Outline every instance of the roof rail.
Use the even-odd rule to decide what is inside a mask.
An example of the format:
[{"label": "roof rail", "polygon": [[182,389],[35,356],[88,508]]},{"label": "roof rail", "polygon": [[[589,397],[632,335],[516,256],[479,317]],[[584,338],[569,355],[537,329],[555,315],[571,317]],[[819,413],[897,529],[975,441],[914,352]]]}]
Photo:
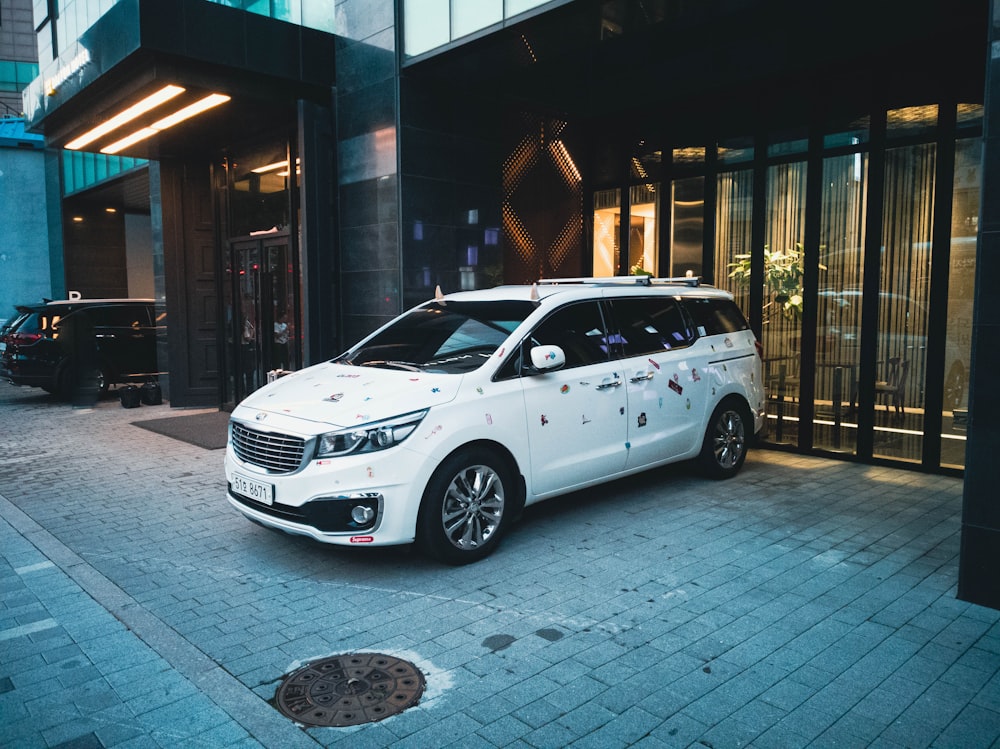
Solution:
[{"label": "roof rail", "polygon": [[675,284],[696,287],[701,285],[701,277],[692,276],[665,278],[655,278],[645,275],[633,276],[589,277],[555,278],[540,279],[536,282],[541,285],[582,284],[596,284],[646,286]]}]

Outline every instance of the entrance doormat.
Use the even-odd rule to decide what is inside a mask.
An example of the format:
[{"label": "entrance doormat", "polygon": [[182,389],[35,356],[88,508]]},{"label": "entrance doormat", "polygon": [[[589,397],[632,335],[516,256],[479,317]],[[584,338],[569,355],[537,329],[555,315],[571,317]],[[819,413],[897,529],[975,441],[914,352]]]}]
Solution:
[{"label": "entrance doormat", "polygon": [[136,426],[210,450],[225,448],[227,443],[227,431],[230,414],[224,411],[183,415],[131,422]]}]

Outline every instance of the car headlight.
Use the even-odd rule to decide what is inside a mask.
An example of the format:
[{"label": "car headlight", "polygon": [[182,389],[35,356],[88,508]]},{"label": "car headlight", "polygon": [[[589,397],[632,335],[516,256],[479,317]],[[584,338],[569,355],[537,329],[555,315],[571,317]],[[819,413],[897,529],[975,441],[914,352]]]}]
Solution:
[{"label": "car headlight", "polygon": [[321,434],[318,441],[316,457],[323,458],[358,453],[366,453],[390,448],[402,442],[415,430],[426,414],[427,409],[390,419],[365,425],[360,427]]}]

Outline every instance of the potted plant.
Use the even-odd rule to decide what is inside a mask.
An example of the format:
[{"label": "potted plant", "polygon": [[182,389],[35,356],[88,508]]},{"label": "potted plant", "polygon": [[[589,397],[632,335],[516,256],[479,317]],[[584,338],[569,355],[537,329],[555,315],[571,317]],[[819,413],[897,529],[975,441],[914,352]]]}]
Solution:
[{"label": "potted plant", "polygon": [[[797,320],[801,317],[803,301],[802,290],[804,248],[801,243],[796,243],[795,248],[782,251],[771,251],[766,244],[764,248],[764,288],[771,299],[764,304],[765,323],[771,309],[779,309],[788,320]],[[751,254],[746,254],[735,255],[735,262],[729,264],[729,277],[741,285],[749,286],[751,279]],[[825,266],[820,265],[820,270],[826,270]]]}]

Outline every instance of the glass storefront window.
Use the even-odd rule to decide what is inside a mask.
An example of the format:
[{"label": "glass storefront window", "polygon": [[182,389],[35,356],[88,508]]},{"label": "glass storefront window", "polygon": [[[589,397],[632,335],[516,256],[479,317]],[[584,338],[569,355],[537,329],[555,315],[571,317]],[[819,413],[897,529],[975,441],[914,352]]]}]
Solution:
[{"label": "glass storefront window", "polygon": [[684,148],[675,148],[672,152],[672,161],[675,167],[690,166],[703,166],[706,158],[706,147],[686,147]]},{"label": "glass storefront window", "polygon": [[968,393],[977,237],[981,183],[980,163],[981,159],[981,140],[977,138],[959,140],[956,147],[952,214],[946,344],[945,350],[941,456],[942,465],[964,468],[965,458],[966,434],[968,425]]},{"label": "glass storefront window", "polygon": [[720,142],[718,146],[718,159],[720,163],[729,165],[748,162],[752,161],[754,157],[754,150],[753,139],[749,137],[745,137],[727,140]]},{"label": "glass storefront window", "polygon": [[715,208],[716,232],[716,242],[714,259],[715,271],[714,284],[733,293],[744,314],[750,317],[749,300],[749,276],[739,272],[745,268],[748,272],[751,253],[751,234],[753,198],[753,174],[750,169],[738,170],[718,174],[716,187],[717,199]]},{"label": "glass storefront window", "polygon": [[887,137],[894,138],[917,136],[932,136],[937,124],[938,116],[938,105],[926,105],[890,110],[887,114]]},{"label": "glass storefront window", "polygon": [[870,117],[865,116],[833,129],[824,136],[824,148],[831,149],[868,143],[870,139]]},{"label": "glass storefront window", "polygon": [[879,286],[879,314],[876,328],[877,354],[874,455],[918,463],[922,456],[927,336],[936,149],[933,143],[886,150],[886,159],[882,245]]},{"label": "glass storefront window", "polygon": [[823,191],[820,222],[819,270],[814,415],[814,446],[825,449],[855,453],[857,449],[857,422],[858,378],[861,361],[861,325],[865,232],[865,210],[867,202],[867,154],[859,153],[828,158],[823,161]]},{"label": "glass storefront window", "polygon": [[705,177],[697,176],[673,181],[671,185],[671,263],[670,276],[677,277],[689,275],[699,277],[703,275],[704,219],[705,211]]},{"label": "glass storefront window", "polygon": [[657,185],[641,185],[630,188],[630,215],[628,251],[629,251],[629,275],[649,274],[659,276],[657,219],[659,212],[659,192]]},{"label": "glass storefront window", "polygon": [[593,247],[593,276],[604,277],[617,275],[619,255],[621,210],[621,191],[617,189],[599,191],[594,194]]},{"label": "glass storefront window", "polygon": [[798,440],[798,418],[801,378],[801,316],[803,301],[802,277],[805,249],[802,244],[805,231],[806,162],[796,162],[768,167],[764,261],[764,278],[750,281],[763,286],[764,292],[762,339],[765,355],[765,385],[772,403],[768,414],[772,420],[771,441],[781,444],[795,444]]}]

